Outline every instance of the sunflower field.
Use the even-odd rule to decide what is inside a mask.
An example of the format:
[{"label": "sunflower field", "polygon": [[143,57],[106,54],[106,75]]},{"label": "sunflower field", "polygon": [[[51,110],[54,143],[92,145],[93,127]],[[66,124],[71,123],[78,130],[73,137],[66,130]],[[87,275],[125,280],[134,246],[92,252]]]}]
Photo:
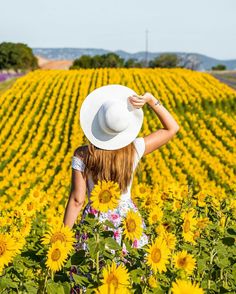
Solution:
[{"label": "sunflower field", "polygon": [[[185,69],[172,69],[104,68],[100,69],[59,70],[35,70],[17,79],[10,88],[0,94],[0,186],[0,293],[53,293],[57,294],[88,293],[144,293],[171,294],[236,293],[236,180],[235,173],[236,161],[235,152],[236,122],[235,117],[236,91],[225,85],[209,74]],[[115,240],[115,229],[110,221],[99,222],[93,213],[88,214],[82,226],[80,220],[81,212],[72,230],[63,224],[63,217],[71,186],[71,162],[74,149],[87,143],[79,123],[79,111],[84,98],[94,89],[107,84],[121,84],[131,88],[139,95],[149,92],[159,99],[176,120],[181,129],[170,142],[142,158],[135,174],[132,189],[132,198],[140,213],[130,212],[121,224],[125,228],[121,243],[126,245],[127,252]],[[145,136],[163,126],[149,105],[143,105],[144,121],[139,136]],[[133,243],[140,235],[140,214],[146,224],[145,233],[150,237],[150,243],[141,248],[136,248]],[[95,187],[93,198],[103,190],[99,182]],[[116,183],[102,183],[114,191]],[[94,201],[94,209],[99,208],[99,201]],[[117,202],[120,194],[115,193]]]}]

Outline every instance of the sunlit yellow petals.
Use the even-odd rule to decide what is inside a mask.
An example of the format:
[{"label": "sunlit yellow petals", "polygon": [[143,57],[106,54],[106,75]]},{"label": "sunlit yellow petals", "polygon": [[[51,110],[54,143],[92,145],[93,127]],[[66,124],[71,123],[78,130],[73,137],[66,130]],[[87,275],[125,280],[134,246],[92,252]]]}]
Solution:
[{"label": "sunlit yellow petals", "polygon": [[12,236],[6,233],[5,234],[1,233],[0,234],[0,269],[2,268],[9,263],[16,254],[17,253],[17,249],[15,245],[15,241],[13,237],[12,239]]},{"label": "sunlit yellow petals", "polygon": [[168,248],[168,249],[173,250],[175,248],[177,240],[176,236],[172,233],[166,232],[168,231],[163,231],[161,235],[160,233],[160,235],[165,241]]},{"label": "sunlit yellow petals", "polygon": [[133,195],[134,193],[134,198],[139,198],[143,199],[147,196],[151,194],[151,187],[145,183],[141,183],[137,185],[134,188]]},{"label": "sunlit yellow petals", "polygon": [[158,236],[146,250],[148,254],[147,257],[147,263],[156,274],[158,270],[161,273],[166,271],[167,270],[166,266],[169,262],[169,259],[170,251],[166,245],[166,243],[163,238],[159,237]]},{"label": "sunlit yellow petals", "polygon": [[161,208],[157,206],[155,206],[153,210],[151,210],[149,214],[148,221],[150,225],[155,224],[161,221],[163,216],[163,212],[162,208]]},{"label": "sunlit yellow petals", "polygon": [[117,265],[113,261],[112,264],[105,267],[102,272],[103,275],[102,284],[97,290],[96,288],[96,293],[107,294],[108,294],[131,293],[129,289],[130,283],[129,279],[130,279],[128,271],[123,264]]},{"label": "sunlit yellow petals", "polygon": [[54,272],[55,272],[61,269],[65,262],[68,254],[69,252],[68,248],[65,245],[65,243],[63,243],[58,240],[59,241],[54,242],[49,249],[47,255],[46,266],[52,270]]},{"label": "sunlit yellow petals", "polygon": [[10,234],[14,240],[15,242],[15,249],[17,253],[21,253],[20,252],[23,248],[26,243],[25,236],[21,233],[22,232],[17,230],[19,229],[15,228],[10,232]]},{"label": "sunlit yellow petals", "polygon": [[35,216],[35,215],[40,208],[36,201],[30,198],[26,198],[22,205],[22,208],[25,214],[25,215],[30,217]]},{"label": "sunlit yellow petals", "polygon": [[189,212],[185,212],[180,215],[185,219],[183,219],[182,232],[182,233],[184,240],[194,244],[196,243],[194,239],[194,232],[196,229],[197,221],[194,217],[195,212],[194,209],[190,209],[190,211]]},{"label": "sunlit yellow petals", "polygon": [[207,206],[206,205],[206,202],[205,202],[207,195],[207,191],[205,190],[201,190],[201,191],[197,193],[198,194],[194,196],[197,198],[197,202],[198,206],[203,207]]},{"label": "sunlit yellow petals", "polygon": [[156,195],[155,195],[152,193],[150,194],[145,197],[141,199],[141,208],[143,208],[147,211],[153,210],[156,206],[158,202],[157,199]]},{"label": "sunlit yellow petals", "polygon": [[179,280],[178,278],[176,281],[172,283],[171,292],[173,294],[204,294],[204,292],[202,288],[200,288],[199,284],[195,282],[192,285],[191,281]]},{"label": "sunlit yellow petals", "polygon": [[151,288],[157,288],[158,286],[158,285],[157,281],[155,277],[151,275],[148,279],[148,283]]},{"label": "sunlit yellow petals", "polygon": [[173,258],[175,267],[178,269],[184,270],[188,275],[190,275],[192,274],[194,269],[196,265],[196,259],[190,254],[188,254],[186,250],[184,250],[182,251],[177,253],[171,258]]},{"label": "sunlit yellow petals", "polygon": [[142,223],[142,218],[139,212],[136,212],[129,210],[126,215],[122,223],[124,231],[123,233],[127,239],[134,241],[136,239],[140,239],[141,236],[143,232]]},{"label": "sunlit yellow petals", "polygon": [[44,235],[41,239],[42,244],[46,244],[45,245],[49,244],[51,245],[57,241],[59,241],[64,244],[66,246],[70,252],[73,248],[74,243],[76,240],[74,233],[68,226],[64,226],[64,224],[60,224],[60,225],[54,227],[50,227],[49,229]]},{"label": "sunlit yellow petals", "polygon": [[172,206],[173,210],[173,211],[177,211],[180,210],[182,205],[181,206],[181,201],[175,199],[174,198]]},{"label": "sunlit yellow petals", "polygon": [[199,229],[204,229],[210,222],[209,218],[207,217],[203,217],[205,218],[198,218],[197,220],[196,227]]},{"label": "sunlit yellow petals", "polygon": [[119,199],[120,201],[121,191],[119,187],[119,184],[112,181],[108,181],[102,180],[104,181],[98,181],[98,184],[94,185],[93,189],[91,193],[90,198],[92,202],[92,206],[93,208],[102,212],[106,212],[109,210],[115,209],[118,205]]}]

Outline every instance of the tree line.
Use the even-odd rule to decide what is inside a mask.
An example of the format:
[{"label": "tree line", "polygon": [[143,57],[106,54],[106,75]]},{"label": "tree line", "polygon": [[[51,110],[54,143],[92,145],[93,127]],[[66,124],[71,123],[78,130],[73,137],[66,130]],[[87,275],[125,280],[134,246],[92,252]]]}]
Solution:
[{"label": "tree line", "polygon": [[[88,55],[83,55],[79,58],[75,59],[70,69],[87,68],[106,68],[104,67],[118,68],[122,67],[127,68],[142,68],[146,67],[153,68],[186,68],[194,70],[198,69],[200,65],[200,61],[195,59],[191,59],[180,57],[176,54],[172,53],[165,53],[161,54],[148,62],[148,63],[144,60],[140,61],[134,58],[126,60],[113,52],[105,54],[92,56]],[[220,64],[210,68],[213,70],[225,70],[227,66]]]},{"label": "tree line", "polygon": [[[148,62],[144,60],[139,60],[132,58],[126,60],[115,53],[111,52],[106,54],[90,56],[91,55],[83,55],[75,59],[70,69],[89,68],[132,68],[143,68],[147,67],[152,68],[177,68],[175,67],[184,68],[188,68],[193,70],[197,70],[200,64],[198,60],[182,58],[177,55],[173,53],[165,53],[161,54]],[[0,70],[13,70],[17,72],[19,71],[32,70],[39,68],[37,59],[34,55],[32,49],[25,44],[21,43],[4,42],[0,44]],[[212,70],[222,70],[226,69],[226,65],[220,64],[213,67],[212,66]]]}]

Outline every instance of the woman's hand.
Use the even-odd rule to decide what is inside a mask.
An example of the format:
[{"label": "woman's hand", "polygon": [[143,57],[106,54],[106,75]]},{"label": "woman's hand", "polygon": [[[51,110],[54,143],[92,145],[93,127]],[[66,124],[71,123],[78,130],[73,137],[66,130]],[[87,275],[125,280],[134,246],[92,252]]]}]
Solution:
[{"label": "woman's hand", "polygon": [[139,108],[143,107],[144,104],[149,102],[150,100],[154,98],[154,96],[150,93],[146,92],[145,94],[141,96],[142,95],[138,95],[134,94],[133,95],[128,97],[131,104],[135,107],[139,109]]}]

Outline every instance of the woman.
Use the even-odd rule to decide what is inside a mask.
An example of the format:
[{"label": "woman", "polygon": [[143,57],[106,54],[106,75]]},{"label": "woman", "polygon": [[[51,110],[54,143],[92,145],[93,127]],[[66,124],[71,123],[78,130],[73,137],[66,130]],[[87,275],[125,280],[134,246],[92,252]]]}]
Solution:
[{"label": "woman", "polygon": [[[86,189],[89,198],[95,183],[102,179],[109,180],[119,183],[119,187],[122,192],[118,206],[114,209],[107,212],[100,212],[99,219],[102,221],[106,219],[113,222],[117,229],[123,218],[127,215],[128,211],[139,211],[131,199],[130,191],[134,172],[141,157],[149,154],[168,142],[179,130],[179,126],[173,117],[161,103],[161,102],[150,93],[146,93],[142,96],[138,96],[135,92],[127,87],[119,85],[108,85],[99,88],[90,93],[83,102],[80,112],[80,122],[85,135],[89,141],[89,145],[80,146],[75,151],[72,160],[72,186],[64,217],[64,224],[72,228],[85,201]],[[142,125],[143,119],[143,112],[141,108],[146,102],[158,117],[164,127],[144,137],[137,137]],[[139,248],[148,243],[148,238],[143,232],[141,238],[133,241],[133,247]],[[93,213],[98,217],[98,212],[92,208],[90,198],[83,211],[82,218],[82,222],[88,212]],[[118,230],[114,230],[114,238],[120,244],[122,232],[120,226]],[[143,221],[142,226],[146,227]]]}]

